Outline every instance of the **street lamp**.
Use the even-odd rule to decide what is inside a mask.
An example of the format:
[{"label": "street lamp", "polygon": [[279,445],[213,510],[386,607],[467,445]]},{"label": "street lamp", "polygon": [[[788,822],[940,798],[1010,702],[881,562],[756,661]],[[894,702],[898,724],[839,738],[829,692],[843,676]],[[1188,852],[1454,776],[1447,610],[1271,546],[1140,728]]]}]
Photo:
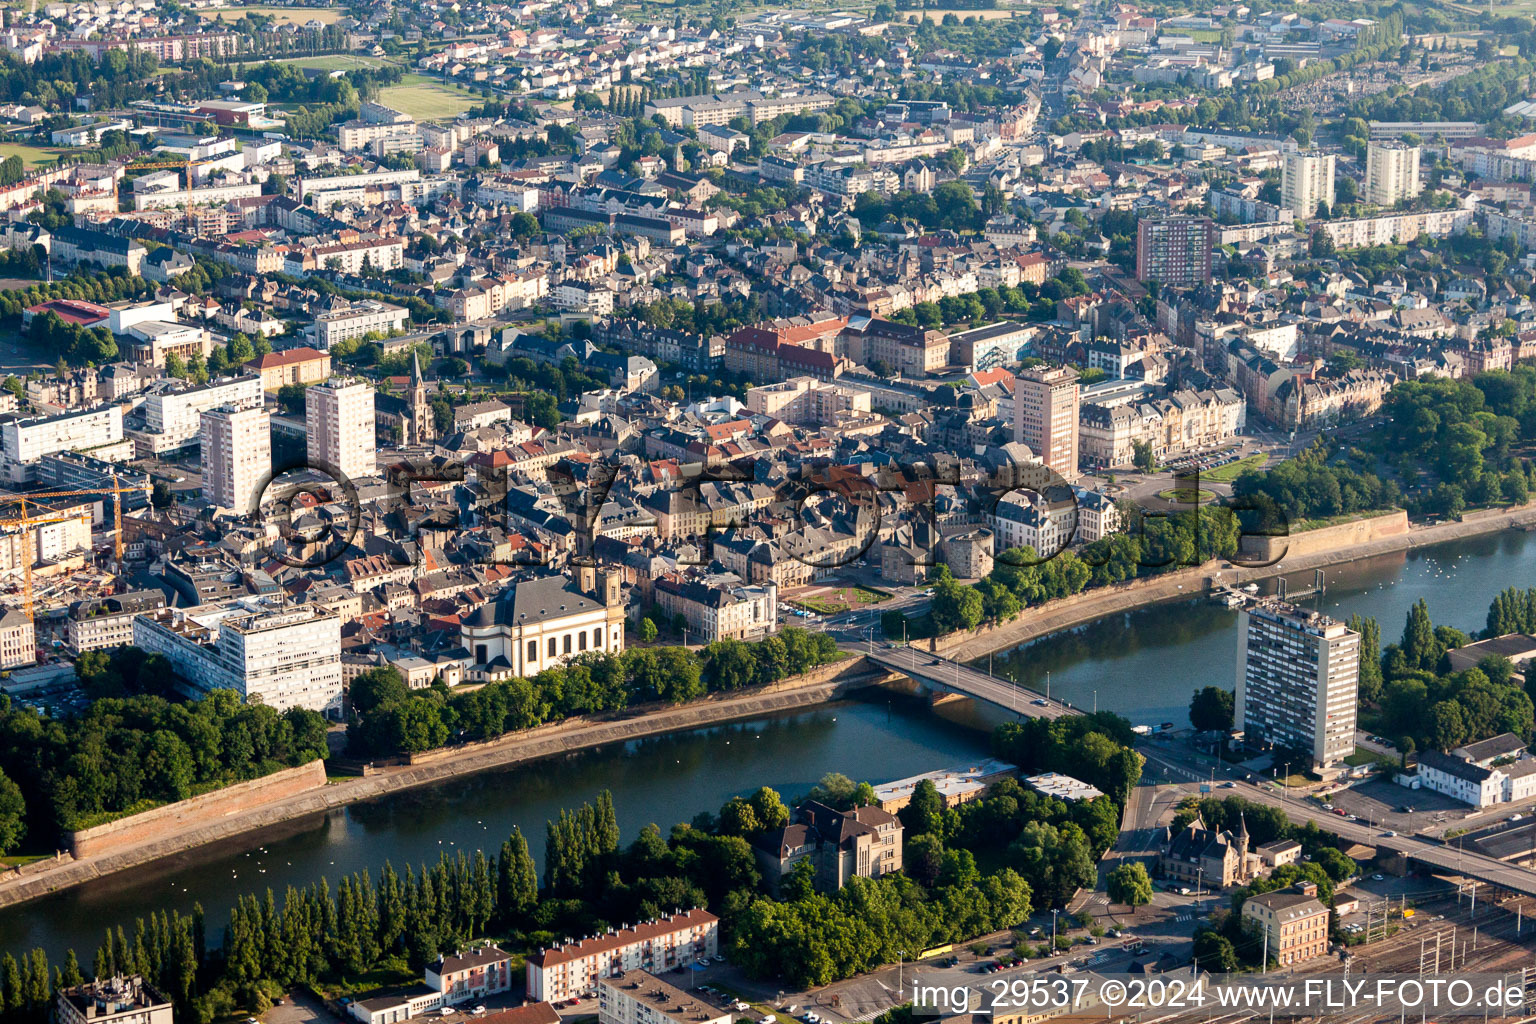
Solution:
[{"label": "street lamp", "polygon": [[906,950],[902,949],[898,951],[898,984],[897,989],[898,993],[898,997],[903,988],[902,977],[903,957],[908,954]]},{"label": "street lamp", "polygon": [[1056,955],[1057,926],[1057,916],[1060,910],[1052,908],[1052,934],[1051,955]]}]

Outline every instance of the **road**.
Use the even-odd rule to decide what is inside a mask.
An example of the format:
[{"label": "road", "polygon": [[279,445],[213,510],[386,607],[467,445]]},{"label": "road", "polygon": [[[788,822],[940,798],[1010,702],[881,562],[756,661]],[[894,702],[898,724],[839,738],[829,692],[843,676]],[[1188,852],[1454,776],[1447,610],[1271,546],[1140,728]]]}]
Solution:
[{"label": "road", "polygon": [[857,644],[846,645],[851,652],[862,653],[869,660],[915,680],[978,699],[1025,716],[1053,720],[1064,716],[1082,714],[1079,710],[1058,700],[1048,700],[1004,677],[991,676],[968,667],[959,662],[922,652],[914,647],[886,646],[871,643],[862,647]]},{"label": "road", "polygon": [[[1215,765],[1215,777],[1221,787],[1233,795],[1282,809],[1290,820],[1299,823],[1309,821],[1346,840],[1408,856],[1430,867],[1438,874],[1458,874],[1476,878],[1527,896],[1536,896],[1536,871],[1502,862],[1482,854],[1451,847],[1422,836],[1398,834],[1392,830],[1328,812],[1305,799],[1293,798],[1266,785],[1256,785],[1245,779],[1249,773],[1239,766]],[[1167,749],[1143,744],[1138,747],[1150,764],[1166,769],[1172,777],[1199,782],[1209,777],[1209,767],[1199,771]]]}]

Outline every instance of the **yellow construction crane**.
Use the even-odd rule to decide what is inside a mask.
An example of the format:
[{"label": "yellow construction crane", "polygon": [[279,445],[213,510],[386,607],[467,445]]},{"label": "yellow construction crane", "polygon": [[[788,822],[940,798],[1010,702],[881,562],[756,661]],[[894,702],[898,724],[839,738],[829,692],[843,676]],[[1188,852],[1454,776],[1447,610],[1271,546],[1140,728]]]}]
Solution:
[{"label": "yellow construction crane", "polygon": [[185,171],[184,186],[188,191],[192,188],[191,171],[193,167],[213,162],[206,160],[198,161],[172,161],[131,164],[124,167],[125,172],[164,169],[176,169]]},{"label": "yellow construction crane", "polygon": [[[0,518],[0,527],[19,526],[25,531],[34,526],[69,521],[79,517],[76,512],[65,513],[49,510],[40,516],[29,516],[27,506],[28,502],[48,498],[112,495],[114,510],[114,547],[115,563],[120,571],[124,552],[122,524],[122,493],[150,493],[150,486],[123,487],[115,473],[112,487],[107,487],[65,491],[0,495],[0,504],[19,503],[21,507],[20,517]],[[24,596],[26,615],[35,622],[33,591],[33,553],[30,534],[22,556],[24,572]]]}]

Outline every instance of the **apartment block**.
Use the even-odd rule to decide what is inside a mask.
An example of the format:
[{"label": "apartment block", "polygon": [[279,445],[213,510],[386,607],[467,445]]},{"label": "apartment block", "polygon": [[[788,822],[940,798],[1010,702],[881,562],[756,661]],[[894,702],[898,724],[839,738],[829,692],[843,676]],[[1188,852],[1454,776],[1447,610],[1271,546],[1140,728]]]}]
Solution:
[{"label": "apartment block", "polygon": [[320,352],[327,352],[338,342],[361,338],[372,332],[382,336],[404,329],[410,314],[405,308],[374,300],[363,300],[343,309],[322,313],[305,329]]},{"label": "apartment block", "polygon": [[259,499],[259,489],[265,485],[272,469],[270,414],[263,408],[241,408],[233,406],[221,406],[201,414],[201,448],[205,499],[218,508],[230,509],[241,515],[253,514]]},{"label": "apartment block", "polygon": [[128,430],[141,457],[158,455],[177,450],[199,442],[202,430],[202,414],[211,409],[223,407],[234,409],[260,409],[264,396],[259,375],[250,375],[213,381],[205,385],[166,390],[150,395],[143,405],[144,428]]},{"label": "apartment block", "polygon": [[306,418],[307,454],[310,465],[340,474],[352,480],[373,475],[376,469],[375,414],[375,393],[367,382],[352,378],[333,378],[325,383],[311,386],[306,391]]},{"label": "apartment block", "polygon": [[334,715],[341,714],[342,688],[340,618],[325,609],[311,605],[292,607],[271,599],[246,599],[238,602],[153,611],[134,618],[134,645],[148,652],[165,654],[179,676],[200,692],[231,688],[249,703],[264,703],[280,711],[297,706]]},{"label": "apartment block", "polygon": [[58,991],[55,1000],[55,1019],[61,1024],[173,1024],[174,1006],[170,1000],[137,975],[119,976],[108,979],[99,979]]},{"label": "apartment block", "polygon": [[598,985],[598,1024],[730,1024],[734,1016],[729,1010],[713,1006],[702,997],[682,990],[644,970],[632,970],[611,978],[603,978]]},{"label": "apartment block", "polygon": [[636,969],[657,973],[693,963],[698,957],[713,957],[718,953],[719,919],[707,910],[697,909],[653,919],[574,942],[543,948],[528,958],[526,965],[526,999],[556,1002],[578,996],[595,988],[600,979]]},{"label": "apartment block", "polygon": [[1420,169],[1420,147],[1397,141],[1370,141],[1367,150],[1367,168],[1364,194],[1367,202],[1388,207],[1395,206],[1399,201],[1415,197],[1421,192]]},{"label": "apartment block", "polygon": [[1239,612],[1235,720],[1250,745],[1275,745],[1311,753],[1312,765],[1302,767],[1329,768],[1353,753],[1357,706],[1359,635],[1331,617],[1272,599],[1251,604]]},{"label": "apartment block", "polygon": [[1070,367],[1034,367],[1016,374],[1014,432],[1015,440],[1028,446],[1037,459],[1069,482],[1078,476],[1079,391],[1077,372]]},{"label": "apartment block", "polygon": [[19,484],[35,482],[38,462],[43,456],[63,451],[87,451],[123,441],[122,409],[117,406],[103,406],[98,408],[64,413],[53,416],[29,418],[10,417],[0,423],[0,454],[6,480]]},{"label": "apartment block", "polygon": [[1295,210],[1296,216],[1309,219],[1314,216],[1320,203],[1327,203],[1331,210],[1335,196],[1335,155],[1311,151],[1286,153],[1282,169],[1282,206]]},{"label": "apartment block", "polygon": [[165,607],[165,594],[157,589],[131,592],[78,602],[71,606],[66,624],[66,641],[74,652],[108,649],[133,644],[133,620],[137,615]]},{"label": "apartment block", "polygon": [[1155,281],[1165,286],[1183,288],[1193,287],[1211,281],[1212,267],[1212,252],[1216,236],[1215,224],[1209,218],[1190,216],[1172,216],[1160,218],[1143,218],[1138,222],[1137,253],[1137,278],[1142,281]]}]

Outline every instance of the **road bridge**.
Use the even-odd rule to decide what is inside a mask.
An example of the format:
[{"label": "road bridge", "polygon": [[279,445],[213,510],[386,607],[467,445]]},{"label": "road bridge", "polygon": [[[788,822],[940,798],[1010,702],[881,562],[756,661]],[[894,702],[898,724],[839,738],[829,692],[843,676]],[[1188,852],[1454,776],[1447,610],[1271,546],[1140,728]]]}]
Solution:
[{"label": "road bridge", "polygon": [[1008,679],[988,675],[957,661],[909,647],[876,647],[862,652],[867,660],[921,683],[929,688],[968,696],[1028,717],[1050,719],[1082,714],[1080,710],[1057,700],[1048,700]]}]

